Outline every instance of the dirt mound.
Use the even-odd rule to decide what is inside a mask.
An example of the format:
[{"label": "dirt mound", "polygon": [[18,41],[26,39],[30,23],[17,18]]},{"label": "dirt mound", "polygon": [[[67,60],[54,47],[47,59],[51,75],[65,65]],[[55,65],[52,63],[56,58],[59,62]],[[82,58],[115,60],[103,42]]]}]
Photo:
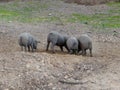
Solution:
[{"label": "dirt mound", "polygon": [[[120,90],[120,67],[119,69],[120,63],[120,38],[113,35],[113,29],[108,30],[110,31],[105,31],[106,29],[104,31],[100,31],[100,29],[99,29],[85,25],[81,23],[76,22],[74,23],[64,23],[64,25],[59,24],[55,24],[58,22],[43,22],[36,24],[22,23],[11,21],[12,22],[7,22],[1,21],[0,24],[0,90]],[[87,56],[77,55],[73,55],[69,54],[65,51],[66,52],[61,52],[59,48],[55,46],[56,53],[52,54],[50,48],[48,52],[45,51],[46,45],[46,38],[49,32],[54,30],[57,31],[61,33],[66,34],[65,33],[72,36],[78,36],[82,34],[82,33],[91,32],[90,35],[93,41],[93,57],[89,57],[88,53],[87,51]],[[87,15],[91,14],[92,11],[92,13],[96,13],[97,11],[102,12],[100,11],[105,12],[108,8],[107,9],[105,4],[103,9],[103,5],[89,6],[80,5],[72,4],[68,4],[58,0],[51,0],[51,9],[45,9],[45,14],[51,12],[55,14],[58,14],[58,12],[68,15],[72,13],[83,13]],[[33,53],[29,52],[21,51],[21,49],[18,43],[18,35],[24,32],[28,32],[37,37],[37,39],[42,42],[38,45],[38,51]],[[120,35],[119,32],[120,28],[114,30],[118,30],[118,35]],[[53,1],[57,1],[53,3]]]},{"label": "dirt mound", "polygon": [[[0,89],[3,90],[56,90],[82,90],[80,89],[86,90],[113,89],[111,88],[115,89],[120,88],[118,84],[119,84],[119,78],[120,74],[119,73],[120,69],[118,68],[119,66],[119,53],[120,55],[119,48],[119,38],[116,37],[111,35],[111,33],[107,34],[107,38],[103,33],[99,34],[95,33],[92,33],[93,45],[94,46],[93,51],[93,57],[89,57],[89,55],[85,56],[77,55],[71,55],[66,52],[61,52],[59,48],[55,47],[56,53],[57,54],[52,54],[51,51],[46,52],[45,49],[46,38],[48,33],[50,30],[49,28],[50,27],[54,28],[54,24],[49,24],[49,26],[48,28],[43,25],[48,25],[48,24],[40,24],[37,26],[24,24],[10,23],[2,23],[0,35],[0,45],[1,43],[0,52]],[[38,51],[33,53],[31,52],[27,52],[21,51],[17,41],[17,37],[21,32],[25,32],[26,30],[37,36],[43,42],[39,45],[38,49]],[[65,32],[79,36],[81,32],[84,32],[82,30],[77,32],[78,29],[74,30],[69,30],[65,29]],[[80,23],[76,28],[81,28],[81,27]],[[70,25],[65,25],[66,28],[70,27]],[[58,31],[62,29],[62,27],[58,26],[59,27]],[[82,27],[84,31],[85,27]],[[108,85],[112,85],[111,87]],[[41,30],[38,29],[41,28]],[[117,87],[115,86],[118,85]]]}]

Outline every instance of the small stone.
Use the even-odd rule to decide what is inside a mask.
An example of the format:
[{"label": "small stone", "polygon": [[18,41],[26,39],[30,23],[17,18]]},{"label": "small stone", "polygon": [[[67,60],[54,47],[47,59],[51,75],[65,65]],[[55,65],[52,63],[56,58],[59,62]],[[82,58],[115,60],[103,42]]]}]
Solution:
[{"label": "small stone", "polygon": [[52,16],[52,13],[47,14],[50,16]]},{"label": "small stone", "polygon": [[63,78],[67,79],[68,77],[68,75],[67,75]]},{"label": "small stone", "polygon": [[53,84],[54,83],[49,83],[48,86],[52,86]]},{"label": "small stone", "polygon": [[53,87],[52,90],[56,90],[56,87]]},{"label": "small stone", "polygon": [[13,21],[8,21],[8,23],[11,23]]},{"label": "small stone", "polygon": [[10,90],[7,88],[5,89],[3,90]]}]

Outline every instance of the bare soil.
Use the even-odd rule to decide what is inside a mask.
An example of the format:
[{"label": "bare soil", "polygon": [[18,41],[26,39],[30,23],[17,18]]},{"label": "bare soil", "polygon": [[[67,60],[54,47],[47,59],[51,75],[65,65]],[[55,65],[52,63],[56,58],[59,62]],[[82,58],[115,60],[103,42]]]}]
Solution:
[{"label": "bare soil", "polygon": [[[0,90],[120,90],[120,39],[119,37],[113,36],[113,31],[116,30],[120,33],[119,31],[120,29],[110,29],[109,32],[103,33],[105,32],[98,32],[94,31],[94,28],[92,28],[86,25],[78,23],[69,23],[62,25],[61,25],[54,23],[45,23],[47,22],[36,24],[37,25],[32,24],[28,24],[15,22],[2,22],[1,20],[0,25]],[[87,52],[87,56],[76,55],[72,55],[68,54],[66,50],[64,48],[64,52],[61,52],[59,48],[55,47],[56,51],[55,55],[51,53],[51,50],[47,52],[45,51],[46,45],[46,41],[48,33],[54,30],[64,34],[68,34],[72,36],[80,36],[82,33],[91,32],[89,35],[90,35],[93,41],[93,57],[89,57],[89,52]],[[23,32],[28,32],[32,34],[37,37],[37,39],[42,43],[38,44],[38,48],[37,52],[31,53],[33,52],[29,52],[21,51],[20,45],[19,47],[18,42],[18,35]],[[107,6],[103,5],[86,7],[84,6],[73,4],[65,4],[58,3],[61,4],[63,8],[53,8],[66,13],[68,14],[75,11],[80,9],[81,14],[82,13],[87,13],[85,14],[95,13],[96,9],[103,11],[103,7],[105,8],[104,10],[108,9]],[[100,8],[95,8],[98,7]],[[70,9],[72,10],[67,10]]]},{"label": "bare soil", "polygon": [[107,2],[113,2],[117,1],[118,2],[120,0],[98,0],[100,1],[96,0],[63,0],[70,3],[75,3],[79,4],[90,5],[103,4]]}]

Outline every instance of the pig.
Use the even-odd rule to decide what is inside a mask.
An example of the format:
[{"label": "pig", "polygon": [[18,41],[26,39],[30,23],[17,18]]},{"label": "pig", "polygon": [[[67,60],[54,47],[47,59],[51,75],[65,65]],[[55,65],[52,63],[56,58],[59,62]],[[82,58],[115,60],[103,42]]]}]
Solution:
[{"label": "pig", "polygon": [[86,50],[88,50],[89,48],[91,58],[93,56],[92,53],[92,41],[90,37],[86,34],[82,34],[81,36],[77,38],[79,43],[78,47],[79,46],[78,48],[80,49],[78,51],[82,50],[82,55],[86,55]]},{"label": "pig", "polygon": [[26,52],[27,51],[27,47],[29,52],[31,47],[32,52],[37,49],[37,43],[41,43],[35,39],[34,36],[29,33],[25,32],[21,34],[20,33],[18,41],[20,46],[21,46],[21,50],[23,50],[23,46]]},{"label": "pig", "polygon": [[76,37],[72,37],[68,38],[68,39],[66,43],[67,43],[68,50],[69,48],[69,53],[72,54],[77,54],[78,52],[78,41]]},{"label": "pig", "polygon": [[53,53],[55,53],[54,46],[59,46],[61,50],[62,51],[63,51],[63,47],[64,47],[68,50],[66,43],[67,40],[69,36],[65,35],[63,35],[55,31],[53,31],[49,33],[47,37],[47,44],[46,51],[48,51],[49,45],[51,42],[51,48]]}]

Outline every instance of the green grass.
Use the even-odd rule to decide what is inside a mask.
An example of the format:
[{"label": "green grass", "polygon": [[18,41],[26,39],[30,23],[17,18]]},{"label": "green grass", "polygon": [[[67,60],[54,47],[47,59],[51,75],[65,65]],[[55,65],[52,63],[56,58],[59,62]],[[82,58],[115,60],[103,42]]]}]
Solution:
[{"label": "green grass", "polygon": [[42,22],[54,20],[56,19],[54,17],[50,17],[46,15],[47,16],[43,15],[42,16],[42,12],[49,6],[46,4],[40,4],[40,2],[11,2],[13,3],[8,3],[0,4],[0,20],[7,21],[16,21],[28,23]]},{"label": "green grass", "polygon": [[76,22],[87,23],[85,22],[90,22],[92,18],[86,15],[75,13],[73,13],[67,20],[67,22],[72,22],[72,23]]},{"label": "green grass", "polygon": [[110,8],[110,10],[107,10],[109,11],[105,14],[101,14],[103,15],[99,14],[94,15],[92,16],[96,18],[95,19],[101,24],[96,23],[98,24],[95,26],[99,26],[105,28],[120,28],[120,3],[119,2],[115,3],[116,2],[110,2],[112,3],[107,3],[107,4]]},{"label": "green grass", "polygon": [[72,14],[72,16],[71,17],[73,18],[70,18],[69,17],[68,22],[76,23],[74,22],[79,22],[85,24],[92,25],[93,27],[100,28],[120,28],[120,13],[119,15],[115,14],[117,15],[107,14],[97,14],[91,15],[87,16],[89,15],[77,14]]},{"label": "green grass", "polygon": [[119,7],[120,6],[120,2],[108,2],[107,5],[113,7],[113,6],[116,7],[116,6]]},{"label": "green grass", "polygon": [[119,15],[105,14],[100,15],[102,14],[96,14],[92,16],[93,20],[90,24],[94,26],[94,27],[105,28],[120,28],[120,19],[119,21],[120,17]]},{"label": "green grass", "polygon": [[0,19],[8,21],[9,20],[15,19],[18,15],[19,17],[19,14],[15,12],[6,10],[4,9],[0,9]]},{"label": "green grass", "polygon": [[54,16],[52,15],[50,16],[48,15],[49,13],[47,9],[49,8],[49,3],[41,3],[38,1],[23,2],[19,2],[15,1],[17,2],[4,3],[0,3],[0,20],[3,21],[14,21],[26,23],[33,23],[50,22],[54,22],[71,23],[77,23],[75,22],[81,23],[92,26],[96,28],[120,28],[120,3],[108,3],[107,5],[112,8],[111,9],[104,13],[99,13],[91,15],[87,15],[76,13],[74,13],[65,17],[65,15],[63,15],[59,17],[59,14],[61,12],[56,13],[58,14],[58,16]]},{"label": "green grass", "polygon": [[96,28],[120,28],[120,3],[109,3],[107,4],[111,9],[106,12],[102,13],[99,13],[91,15],[86,15],[77,13],[73,13],[68,19],[67,21],[70,22],[74,23],[77,22],[90,25]]}]

